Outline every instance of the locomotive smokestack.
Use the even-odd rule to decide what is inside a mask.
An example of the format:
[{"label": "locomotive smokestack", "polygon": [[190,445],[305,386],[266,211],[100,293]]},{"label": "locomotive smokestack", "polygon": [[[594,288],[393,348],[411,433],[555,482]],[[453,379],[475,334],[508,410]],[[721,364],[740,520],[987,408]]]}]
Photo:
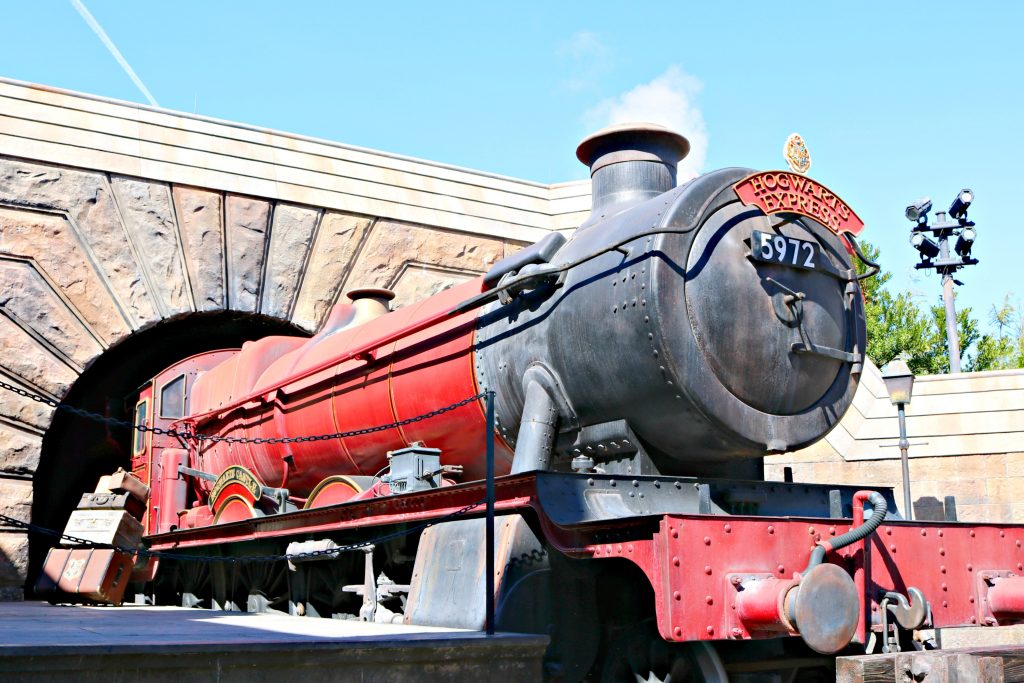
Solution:
[{"label": "locomotive smokestack", "polygon": [[585,138],[577,148],[577,158],[591,169],[592,187],[592,212],[584,226],[607,215],[670,190],[676,186],[677,163],[689,153],[690,145],[686,138],[662,126],[648,123],[630,123],[605,128]]},{"label": "locomotive smokestack", "polygon": [[347,326],[354,326],[363,323],[390,312],[389,302],[395,298],[395,292],[387,289],[375,288],[362,288],[352,290],[346,294],[352,302],[356,313]]},{"label": "locomotive smokestack", "polygon": [[396,297],[392,290],[373,288],[361,288],[350,291],[346,296],[351,303],[339,303],[334,307],[318,333],[318,337],[328,336],[336,333],[362,324],[390,312],[389,302]]}]

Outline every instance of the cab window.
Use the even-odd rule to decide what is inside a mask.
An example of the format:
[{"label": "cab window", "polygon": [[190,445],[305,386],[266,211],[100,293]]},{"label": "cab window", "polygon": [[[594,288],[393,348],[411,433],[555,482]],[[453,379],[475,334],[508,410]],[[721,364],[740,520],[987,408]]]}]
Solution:
[{"label": "cab window", "polygon": [[185,388],[185,375],[181,375],[164,384],[160,392],[160,409],[159,413],[162,418],[179,418],[184,416],[187,410]]},{"label": "cab window", "polygon": [[143,400],[136,405],[134,423],[135,424],[132,454],[138,455],[144,452],[146,444],[146,433],[138,428],[138,425],[147,425],[148,407],[148,400]]}]

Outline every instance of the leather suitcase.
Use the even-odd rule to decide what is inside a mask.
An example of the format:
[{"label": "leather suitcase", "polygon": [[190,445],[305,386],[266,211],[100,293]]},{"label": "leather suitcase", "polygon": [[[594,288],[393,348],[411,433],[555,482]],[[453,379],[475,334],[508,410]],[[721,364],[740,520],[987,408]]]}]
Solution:
[{"label": "leather suitcase", "polygon": [[64,531],[65,535],[80,538],[91,543],[113,545],[128,548],[138,548],[141,544],[143,529],[141,522],[125,510],[100,509],[86,510],[79,509],[72,512]]},{"label": "leather suitcase", "polygon": [[126,510],[135,518],[141,520],[145,512],[145,504],[129,493],[84,493],[76,509],[88,509],[92,510],[105,509]]},{"label": "leather suitcase", "polygon": [[109,489],[116,493],[128,493],[144,504],[148,500],[150,493],[150,488],[138,478],[131,473],[119,468],[110,478],[108,485]]},{"label": "leather suitcase", "polygon": [[129,583],[134,562],[131,555],[110,549],[82,548],[78,549],[54,548],[49,551],[42,573],[36,585],[36,594],[58,596],[63,593],[69,596],[81,596],[92,601],[117,605],[122,602],[125,590]]}]

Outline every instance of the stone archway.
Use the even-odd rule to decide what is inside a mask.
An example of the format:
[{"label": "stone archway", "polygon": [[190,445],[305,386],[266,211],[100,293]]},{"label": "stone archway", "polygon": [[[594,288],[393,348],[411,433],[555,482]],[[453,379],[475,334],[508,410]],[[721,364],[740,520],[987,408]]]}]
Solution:
[{"label": "stone archway", "polygon": [[[281,321],[261,315],[220,311],[186,315],[162,322],[130,336],[107,350],[89,366],[75,382],[63,399],[66,404],[120,420],[130,421],[140,386],[164,368],[182,358],[209,350],[240,347],[244,342],[273,334],[304,335],[303,331]],[[48,528],[61,529],[84,491],[88,490],[101,476],[121,467],[129,468],[130,430],[106,425],[57,410],[41,442],[39,463],[32,477],[33,491],[32,522]],[[36,576],[45,558],[46,550],[55,543],[51,538],[30,536],[28,576]]]},{"label": "stone archway", "polygon": [[[311,334],[343,292],[359,285],[396,289],[398,306],[477,275],[522,243],[324,208],[0,156],[0,379],[58,400],[93,402],[103,395],[96,385],[107,367],[130,362],[136,370],[111,383],[107,395],[121,391],[129,379],[164,365],[160,337],[207,333],[212,343],[231,345],[248,338],[286,329]],[[60,466],[70,451],[55,444],[67,443],[69,427],[45,406],[10,394],[0,395],[0,513],[59,527],[73,486],[57,486],[51,480],[71,474]],[[28,546],[24,533],[0,528],[0,598],[19,598],[27,578]],[[82,443],[81,473],[108,457]],[[153,356],[143,363],[131,360],[144,352]],[[222,327],[218,335],[208,332],[217,319]]]}]

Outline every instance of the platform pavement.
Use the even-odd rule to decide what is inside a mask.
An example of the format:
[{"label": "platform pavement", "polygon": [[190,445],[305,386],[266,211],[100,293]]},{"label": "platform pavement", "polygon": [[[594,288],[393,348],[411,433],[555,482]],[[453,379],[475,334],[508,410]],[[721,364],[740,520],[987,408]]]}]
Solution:
[{"label": "platform pavement", "polygon": [[58,606],[35,602],[0,603],[0,681],[60,681],[118,683],[122,681],[252,683],[298,680],[308,683],[343,681],[377,682],[392,681],[535,681],[541,678],[541,659],[547,643],[547,637],[518,634],[485,635],[479,632],[445,628],[366,623],[351,621],[165,607],[135,606],[111,607]]}]

